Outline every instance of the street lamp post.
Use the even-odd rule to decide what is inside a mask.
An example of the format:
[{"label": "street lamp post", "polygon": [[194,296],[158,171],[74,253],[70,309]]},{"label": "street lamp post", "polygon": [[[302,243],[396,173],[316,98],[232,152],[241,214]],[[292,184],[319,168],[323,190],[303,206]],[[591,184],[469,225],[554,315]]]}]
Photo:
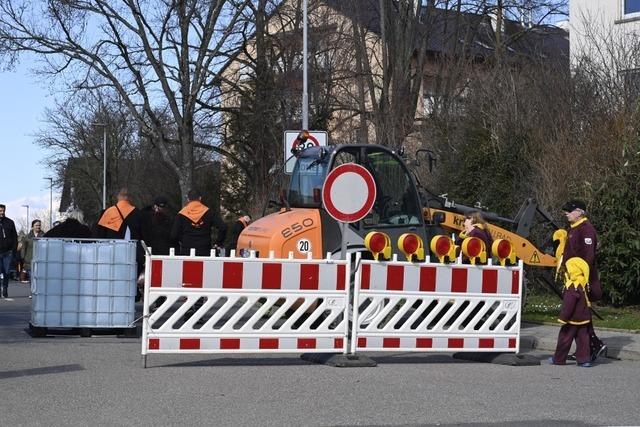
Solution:
[{"label": "street lamp post", "polygon": [[307,90],[308,82],[308,58],[307,39],[307,29],[308,25],[307,18],[308,0],[303,0],[303,85],[302,108],[302,130],[308,130],[308,94]]},{"label": "street lamp post", "polygon": [[26,205],[22,205],[22,207],[25,207],[27,212],[26,221],[27,225],[27,229],[31,228],[30,227],[29,219],[29,206],[27,203]]},{"label": "street lamp post", "polygon": [[46,177],[43,179],[46,179],[50,181],[50,214],[49,221],[50,219],[49,225],[49,229],[53,228],[52,227],[53,221],[52,199],[52,182],[53,178],[51,177]]}]

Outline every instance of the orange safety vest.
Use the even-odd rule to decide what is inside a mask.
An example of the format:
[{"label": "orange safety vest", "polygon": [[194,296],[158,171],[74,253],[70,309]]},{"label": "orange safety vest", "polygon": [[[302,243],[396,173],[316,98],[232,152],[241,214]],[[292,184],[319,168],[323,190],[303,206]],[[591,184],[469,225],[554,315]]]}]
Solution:
[{"label": "orange safety vest", "polygon": [[199,201],[195,200],[187,203],[182,209],[179,213],[180,214],[186,217],[194,224],[198,224],[203,216],[210,209]]},{"label": "orange safety vest", "polygon": [[98,223],[100,225],[116,232],[119,231],[124,221],[127,217],[135,208],[132,204],[125,200],[120,200],[116,205],[109,208],[104,212]]}]

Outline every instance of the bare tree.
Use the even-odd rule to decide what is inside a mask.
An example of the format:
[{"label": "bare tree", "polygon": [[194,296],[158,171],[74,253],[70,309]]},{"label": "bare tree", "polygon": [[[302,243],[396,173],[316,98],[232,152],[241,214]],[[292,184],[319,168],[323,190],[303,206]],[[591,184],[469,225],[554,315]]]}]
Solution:
[{"label": "bare tree", "polygon": [[[362,75],[364,87],[360,86],[358,98],[360,107],[371,105],[377,143],[399,148],[406,136],[413,132],[418,95],[421,89],[428,36],[423,25],[421,25],[422,1],[404,0],[391,2],[380,0],[378,2],[368,1],[365,7],[359,2],[354,2],[352,7],[354,35],[356,46],[356,71]],[[372,45],[369,35],[369,27],[375,24],[375,15],[368,20],[362,15],[369,10],[377,10],[378,16],[379,40]],[[364,126],[361,122],[360,134],[364,134]],[[364,101],[362,96],[366,93],[368,99]]]},{"label": "bare tree", "polygon": [[[136,121],[142,133],[148,136],[160,150],[164,159],[178,178],[183,197],[193,184],[194,150],[198,133],[210,116],[201,113],[197,102],[213,89],[211,84],[216,75],[217,62],[223,53],[232,48],[238,18],[251,1],[247,0],[200,1],[196,0],[164,1],[123,0],[119,2],[104,0],[50,0],[45,2],[22,0],[0,0],[0,46],[11,55],[30,51],[44,60],[40,72],[56,76],[62,74],[69,79],[73,90],[93,90],[105,86],[113,87]],[[168,115],[175,124],[175,132],[168,132],[162,114]],[[208,141],[211,149],[225,155],[233,156],[221,148],[210,137]],[[168,149],[172,144],[179,147],[178,152]]]},{"label": "bare tree", "polygon": [[[282,3],[269,0],[258,0],[243,18],[243,47],[231,57],[220,77],[222,107],[215,106],[216,99],[209,101],[211,108],[223,110],[224,147],[236,155],[223,165],[224,192],[225,202],[230,210],[237,211],[240,206],[257,214],[268,196],[271,185],[283,163],[282,135],[285,129],[301,129],[302,67],[302,27],[301,0]],[[344,139],[343,123],[348,121],[350,107],[339,96],[349,93],[343,86],[347,75],[352,78],[352,72],[346,70],[350,53],[343,42],[346,38],[341,24],[328,20],[326,7],[322,8],[322,2],[312,0],[309,5],[309,99],[310,103],[309,118],[310,128],[332,130],[339,140]]]}]

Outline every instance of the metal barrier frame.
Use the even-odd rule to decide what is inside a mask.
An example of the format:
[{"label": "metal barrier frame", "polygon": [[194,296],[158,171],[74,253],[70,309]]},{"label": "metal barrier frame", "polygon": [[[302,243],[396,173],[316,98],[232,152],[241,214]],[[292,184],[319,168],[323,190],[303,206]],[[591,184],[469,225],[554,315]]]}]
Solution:
[{"label": "metal barrier frame", "polygon": [[[398,262],[396,257],[388,262],[361,260],[359,253],[356,257],[357,268],[354,290],[354,304],[350,351],[354,355],[357,351],[450,352],[519,352],[523,266],[522,260],[517,266],[507,267],[496,265],[477,265],[461,264],[460,259],[451,264],[430,263],[428,258],[422,263]],[[409,271],[408,275],[418,281],[412,281],[409,286],[413,290],[362,289],[364,269],[375,267],[396,269],[393,274],[405,274],[405,268]],[[476,279],[480,276],[480,282],[474,282],[472,289],[479,292],[469,292],[451,288],[444,292],[436,289],[435,276],[427,279],[430,284],[427,290],[420,289],[421,278],[420,271],[424,267],[441,272],[446,279],[447,274],[453,282],[453,270],[463,271],[466,278],[469,273]],[[416,321],[421,313],[417,310],[408,314],[414,302],[429,299],[437,305],[420,322],[416,331],[406,327]],[[485,325],[477,330],[459,329],[463,322],[473,316],[467,324],[476,324],[493,308],[485,321]],[[482,293],[484,275],[492,277],[496,276],[495,290],[491,293]],[[502,280],[509,280],[507,275],[511,275],[511,292],[499,292],[497,275],[503,275]],[[431,330],[426,328],[448,304],[448,309]],[[363,296],[375,301],[360,312]],[[398,329],[393,328],[393,324],[408,315]],[[484,308],[474,314],[473,309],[483,302]],[[363,324],[361,320],[362,316],[370,316],[369,323]],[[377,307],[383,305],[385,299],[389,300],[384,308],[375,313]],[[461,314],[453,320],[451,316],[459,310],[463,310]],[[374,328],[376,323],[384,323],[383,327]],[[500,322],[500,313],[508,313]],[[448,329],[442,326],[451,321]],[[401,305],[394,314],[390,312]],[[495,322],[499,322],[495,327],[490,328]],[[369,270],[372,278],[375,273]]]},{"label": "metal barrier frame", "polygon": [[[236,257],[233,250],[230,257],[216,257],[214,250],[210,257],[182,256],[174,256],[173,251],[167,256],[146,255],[142,341],[142,354],[145,368],[147,354],[156,353],[313,353],[341,352],[346,355],[348,348],[348,324],[350,293],[349,279],[351,274],[350,256],[347,260],[333,260],[328,253],[326,259],[293,259],[292,253],[288,259],[275,259],[271,253],[269,258],[256,258],[253,251],[248,258]],[[185,287],[183,283],[157,287],[152,286],[153,261],[188,262],[203,262],[212,266],[223,263],[242,263],[242,268],[248,265],[255,269],[260,264],[279,264],[287,268],[300,268],[304,265],[318,265],[319,270],[324,266],[335,266],[335,290],[326,290],[332,284],[320,283],[321,272],[318,278],[318,289],[294,289],[289,285],[280,289],[261,289],[260,284],[254,289],[232,289],[208,287]],[[183,331],[172,329],[167,320],[161,328],[154,329],[152,325],[163,313],[151,312],[150,307],[159,297],[167,297],[168,307],[182,297],[184,303],[170,318],[181,318],[198,299],[206,297],[207,301],[180,327]],[[197,330],[192,328],[198,319],[196,315],[205,313],[215,304],[215,298],[226,298],[228,303],[243,298],[247,301],[225,323],[223,328],[211,330],[212,326],[226,314],[221,308]],[[304,303],[295,309],[296,316],[288,319],[276,329],[270,328],[292,305],[282,304],[258,330],[249,330],[252,323],[263,316],[276,301],[283,298],[288,302],[303,299]],[[247,314],[261,297],[267,300],[239,329],[228,327]],[[297,329],[292,331],[291,326],[318,298],[323,300]],[[324,313],[328,309],[332,315],[321,321],[319,326],[313,330],[308,327]],[[341,313],[342,319],[330,330],[331,318],[339,318]],[[342,276],[344,281],[341,289],[337,279]],[[287,280],[283,272],[282,279],[283,283]],[[334,269],[325,267],[329,272]]]}]

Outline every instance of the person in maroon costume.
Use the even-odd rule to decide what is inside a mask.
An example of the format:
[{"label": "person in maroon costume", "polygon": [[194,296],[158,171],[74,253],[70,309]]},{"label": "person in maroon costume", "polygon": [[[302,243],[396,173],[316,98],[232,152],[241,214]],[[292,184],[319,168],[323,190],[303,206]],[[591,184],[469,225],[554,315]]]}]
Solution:
[{"label": "person in maroon costume", "polygon": [[590,270],[586,261],[578,257],[573,257],[565,262],[565,286],[563,290],[563,300],[558,320],[562,325],[558,335],[556,350],[553,357],[549,358],[550,364],[565,365],[572,342],[576,341],[576,351],[575,356],[579,367],[591,367],[591,358],[589,346],[589,336],[587,325],[591,322],[590,303],[586,289]]},{"label": "person in maroon costume", "polygon": [[[562,209],[570,225],[566,242],[562,258],[562,266],[565,266],[567,260],[574,257],[579,257],[586,261],[589,267],[589,278],[587,288],[588,297],[590,301],[596,301],[602,299],[602,286],[598,274],[596,263],[597,234],[595,229],[586,216],[586,204],[579,200],[571,200],[564,205]],[[595,360],[602,355],[606,356],[608,348],[597,336],[595,333],[592,322],[588,322],[587,329],[590,340],[590,344],[591,360]]]}]

